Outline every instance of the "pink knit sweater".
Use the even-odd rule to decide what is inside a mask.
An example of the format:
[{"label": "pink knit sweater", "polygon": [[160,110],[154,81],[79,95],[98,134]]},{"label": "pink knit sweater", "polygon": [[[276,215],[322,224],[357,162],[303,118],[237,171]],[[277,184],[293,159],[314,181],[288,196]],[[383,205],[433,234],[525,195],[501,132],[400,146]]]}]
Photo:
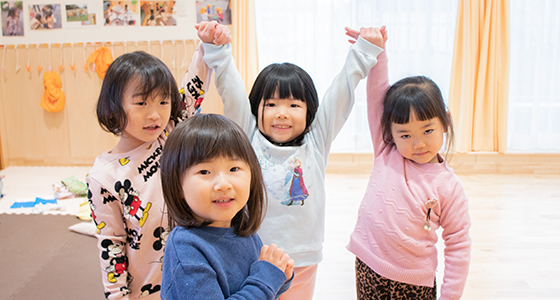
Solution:
[{"label": "pink knit sweater", "polygon": [[[442,157],[438,155],[440,163],[419,164],[402,157],[394,145],[385,147],[382,137],[380,118],[381,119],[383,98],[388,87],[387,57],[384,51],[379,57],[377,65],[372,68],[367,78],[368,112],[369,123],[374,149],[374,164],[366,191],[358,212],[358,220],[347,248],[378,274],[395,281],[422,286],[433,287],[437,262],[437,250],[435,246],[437,241],[436,228],[443,227],[442,237],[445,243],[445,259],[444,280],[441,290],[441,299],[459,299],[463,292],[469,269],[471,240],[469,236],[470,220],[468,212],[468,201],[460,180],[446,164]],[[437,199],[438,203],[431,211],[431,231],[424,230],[427,210],[426,203],[427,199]]]}]

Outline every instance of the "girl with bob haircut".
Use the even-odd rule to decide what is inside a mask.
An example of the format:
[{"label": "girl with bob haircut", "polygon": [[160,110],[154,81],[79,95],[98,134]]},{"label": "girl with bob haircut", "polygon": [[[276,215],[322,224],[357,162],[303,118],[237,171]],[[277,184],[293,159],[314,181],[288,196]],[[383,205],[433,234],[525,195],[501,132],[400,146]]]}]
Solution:
[{"label": "girl with bob haircut", "polygon": [[198,114],[179,125],[170,135],[161,159],[161,179],[171,232],[167,239],[163,266],[162,299],[223,299],[241,297],[245,299],[275,299],[290,287],[294,261],[276,245],[264,246],[256,233],[263,219],[266,202],[265,190],[259,163],[248,139],[239,126],[223,116],[212,114]]},{"label": "girl with bob haircut", "polygon": [[[97,116],[100,126],[105,130],[119,137],[117,145],[112,149],[98,156],[86,179],[88,186],[88,199],[92,212],[92,217],[96,226],[105,295],[107,299],[160,299],[161,275],[161,260],[164,254],[165,240],[169,232],[167,220],[164,216],[164,203],[160,175],[160,158],[168,135],[186,115],[182,110],[187,106],[183,102],[175,80],[171,72],[161,60],[144,52],[135,52],[122,55],[115,59],[109,67],[104,78],[97,105]],[[205,78],[202,56],[195,54],[186,76],[202,83],[199,79]],[[227,41],[231,38],[228,31],[222,31]],[[205,89],[211,81],[207,80],[200,87]]]},{"label": "girl with bob haircut", "polygon": [[420,121],[424,121],[437,118],[445,129],[446,140],[446,145],[444,151],[446,158],[452,146],[454,131],[450,115],[447,110],[441,91],[435,82],[429,78],[424,76],[412,76],[400,80],[392,85],[387,91],[384,101],[381,123],[383,140],[386,146],[395,145],[395,140],[392,133],[392,123],[401,124],[408,124],[411,120],[411,116],[415,116]]},{"label": "girl with bob haircut", "polygon": [[317,112],[319,105],[318,95],[312,79],[307,72],[300,67],[291,63],[286,62],[282,63],[273,63],[266,67],[260,72],[255,81],[254,86],[249,95],[249,102],[253,116],[260,124],[264,123],[264,109],[269,105],[270,99],[278,98],[281,99],[299,99],[306,104],[305,128],[299,135],[292,140],[285,142],[277,142],[266,136],[272,144],[280,146],[301,146],[304,138],[308,132]]},{"label": "girl with bob haircut", "polygon": [[[265,243],[275,243],[288,252],[295,261],[295,279],[290,289],[280,299],[312,300],[313,296],[318,265],[321,261],[325,226],[326,195],[324,178],[331,145],[350,114],[354,103],[354,89],[377,61],[377,57],[382,51],[383,41],[378,28],[362,28],[358,42],[351,46],[341,71],[333,80],[320,105],[315,85],[307,72],[292,63],[272,64],[263,69],[257,77],[248,98],[243,82],[231,54],[232,48],[230,43],[222,46],[211,44],[215,22],[202,22],[196,26],[205,53],[204,60],[216,73],[216,86],[224,104],[224,114],[238,124],[248,136],[260,162],[269,200],[266,216],[259,233]],[[291,179],[295,176],[293,164],[296,160],[300,162],[295,191]]]},{"label": "girl with bob haircut", "polygon": [[[453,127],[439,88],[432,80],[424,76],[407,77],[398,81],[389,87],[388,80],[388,61],[385,51],[379,57],[379,62],[369,73],[367,81],[367,112],[374,152],[374,164],[366,191],[359,209],[357,223],[346,248],[355,255],[356,288],[358,299],[437,299],[437,288],[435,274],[438,262],[436,245],[438,238],[436,231],[441,226],[445,247],[444,251],[445,259],[444,277],[439,300],[461,299],[469,269],[471,242],[469,234],[470,220],[468,209],[468,200],[461,182],[440,154],[445,138],[447,142],[443,151],[448,152],[453,138]],[[356,39],[359,32],[349,29],[347,35]],[[382,35],[387,38],[385,30]]]},{"label": "girl with bob haircut", "polygon": [[136,93],[145,101],[148,97],[155,98],[159,96],[170,101],[171,112],[170,117],[172,121],[178,121],[181,116],[181,108],[180,103],[181,99],[175,79],[165,64],[157,58],[147,53],[140,51],[125,54],[117,58],[110,66],[105,76],[97,105],[97,111],[98,121],[100,125],[104,130],[114,134],[120,136],[125,129],[128,123],[127,114],[122,102],[122,96],[126,87],[132,82],[136,82],[138,89]]}]

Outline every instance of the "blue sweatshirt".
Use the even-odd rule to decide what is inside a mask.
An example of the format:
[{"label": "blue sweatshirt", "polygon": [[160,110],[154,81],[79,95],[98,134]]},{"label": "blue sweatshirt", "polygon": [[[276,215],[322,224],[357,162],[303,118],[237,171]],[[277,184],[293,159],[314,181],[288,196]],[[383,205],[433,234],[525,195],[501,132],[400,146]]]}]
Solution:
[{"label": "blue sweatshirt", "polygon": [[262,242],[257,234],[247,237],[241,237],[235,234],[233,228],[201,227],[188,229],[178,226],[171,231],[167,241],[164,255],[161,298],[164,299],[276,299],[291,286],[291,281],[287,282],[284,272],[269,262],[258,261]]}]

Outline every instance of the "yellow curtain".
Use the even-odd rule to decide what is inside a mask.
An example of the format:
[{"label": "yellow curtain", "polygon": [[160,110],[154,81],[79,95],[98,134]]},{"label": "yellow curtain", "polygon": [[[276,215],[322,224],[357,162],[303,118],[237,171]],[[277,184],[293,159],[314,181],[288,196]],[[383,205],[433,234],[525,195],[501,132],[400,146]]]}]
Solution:
[{"label": "yellow curtain", "polygon": [[506,151],[508,95],[509,81],[509,0],[459,0],[455,38],[451,80],[449,105],[455,126],[456,138],[455,150],[460,153],[475,151],[496,151],[502,153]]},{"label": "yellow curtain", "polygon": [[232,12],[232,27],[229,28],[232,32],[232,53],[238,69],[245,84],[247,92],[249,92],[255,79],[258,74],[258,55],[256,31],[256,26],[255,7],[254,0],[231,0],[230,4]]}]

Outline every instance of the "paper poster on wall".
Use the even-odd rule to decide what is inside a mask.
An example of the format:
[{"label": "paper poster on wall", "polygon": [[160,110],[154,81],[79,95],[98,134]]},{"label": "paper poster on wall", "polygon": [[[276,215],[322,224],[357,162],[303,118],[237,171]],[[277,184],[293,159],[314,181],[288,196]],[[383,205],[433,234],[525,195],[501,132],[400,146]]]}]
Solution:
[{"label": "paper poster on wall", "polygon": [[216,21],[221,24],[227,25],[231,25],[231,11],[230,0],[207,0],[205,1],[196,1],[197,23],[199,23],[202,21]]},{"label": "paper poster on wall", "polygon": [[2,30],[3,36],[24,36],[23,11],[23,6],[22,1],[1,1],[0,4],[1,10]]},{"label": "paper poster on wall", "polygon": [[96,6],[92,3],[79,2],[74,4],[66,4],[66,24],[65,28],[78,28],[82,26],[86,26],[93,25],[97,24],[97,19],[95,9]]},{"label": "paper poster on wall", "polygon": [[139,1],[136,0],[132,1],[111,1],[103,0],[103,14],[104,22],[103,20],[105,26],[136,26],[139,21]]},{"label": "paper poster on wall", "polygon": [[29,9],[30,27],[32,30],[49,29],[57,29],[62,28],[62,23],[61,4],[37,4],[35,5],[29,5]]},{"label": "paper poster on wall", "polygon": [[176,26],[176,20],[173,15],[176,14],[176,1],[141,1],[141,26]]}]

